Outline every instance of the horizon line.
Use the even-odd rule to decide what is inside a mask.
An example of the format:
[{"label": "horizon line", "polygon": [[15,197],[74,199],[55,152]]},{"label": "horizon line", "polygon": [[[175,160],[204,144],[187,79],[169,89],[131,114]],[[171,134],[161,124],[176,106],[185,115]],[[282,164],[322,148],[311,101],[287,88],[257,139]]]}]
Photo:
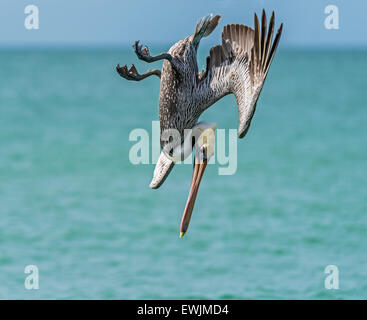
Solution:
[{"label": "horizon line", "polygon": [[[69,50],[82,49],[114,50],[131,48],[133,45],[125,43],[120,44],[112,43],[99,44],[91,43],[80,44],[70,43],[59,43],[43,44],[37,43],[39,44],[0,44],[0,50],[28,50],[26,49],[34,50],[41,49],[39,50],[50,49],[62,49]],[[329,51],[333,50],[342,51],[352,51],[357,50],[361,51],[367,50],[367,45],[363,44],[348,44],[350,45],[342,44],[320,44],[304,45],[306,44],[298,45],[287,44],[279,47],[278,50],[284,50],[295,51],[300,50],[304,51],[311,50],[318,50]],[[165,47],[169,47],[172,45],[170,43],[153,43],[149,46],[151,47],[155,46],[159,48]],[[212,45],[206,45],[204,44],[199,47],[211,49]]]}]

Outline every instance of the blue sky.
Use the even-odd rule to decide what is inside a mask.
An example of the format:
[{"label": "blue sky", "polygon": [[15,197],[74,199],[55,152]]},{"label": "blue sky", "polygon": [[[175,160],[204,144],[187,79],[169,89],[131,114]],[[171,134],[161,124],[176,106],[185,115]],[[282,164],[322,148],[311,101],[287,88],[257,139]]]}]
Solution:
[{"label": "blue sky", "polygon": [[[282,41],[284,46],[321,47],[367,47],[367,34],[365,24],[367,12],[367,1],[363,0],[223,0],[202,1],[198,0],[164,1],[141,0],[137,1],[115,0],[1,0],[0,21],[0,46],[117,46],[129,44],[139,39],[148,44],[165,44],[174,42],[192,33],[198,20],[207,13],[222,14],[221,26],[206,40],[206,44],[211,45],[219,42],[221,29],[227,23],[240,23],[253,25],[253,14],[256,10],[259,14],[264,7],[269,12],[275,10],[277,24],[284,21],[285,27]],[[38,5],[40,26],[39,30],[26,30],[24,26],[24,8],[30,4]],[[327,16],[324,12],[325,7],[330,4],[335,5],[339,8],[339,30],[327,30],[324,26],[324,21]]]}]

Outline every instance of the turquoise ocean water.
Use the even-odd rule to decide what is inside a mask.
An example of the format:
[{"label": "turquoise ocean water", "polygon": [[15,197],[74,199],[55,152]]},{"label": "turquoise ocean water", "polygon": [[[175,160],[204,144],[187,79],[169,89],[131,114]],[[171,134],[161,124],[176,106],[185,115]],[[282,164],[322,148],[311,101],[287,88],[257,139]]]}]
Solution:
[{"label": "turquoise ocean water", "polygon": [[[191,298],[206,299],[367,299],[367,169],[366,126],[367,120],[366,89],[367,51],[279,51],[270,70],[251,128],[245,139],[238,141],[238,169],[234,176],[218,176],[216,165],[209,166],[202,182],[189,231],[179,240],[179,226],[191,179],[192,166],[177,166],[159,190],[148,189],[154,165],[131,165],[128,156],[132,143],[128,134],[135,128],[151,129],[151,120],[158,120],[159,79],[151,78],[139,83],[124,81],[114,70],[116,63],[135,63],[141,73],[151,67],[137,61],[130,48],[118,50],[0,50],[0,298],[45,299],[134,299]],[[218,128],[237,128],[237,111],[234,98],[230,96],[223,99],[204,114],[201,120],[218,122]],[[326,265],[336,265],[339,270],[339,290],[326,290],[324,286]],[[24,267],[33,264],[39,268],[39,290],[26,290]],[[207,50],[200,48],[200,66]]]}]

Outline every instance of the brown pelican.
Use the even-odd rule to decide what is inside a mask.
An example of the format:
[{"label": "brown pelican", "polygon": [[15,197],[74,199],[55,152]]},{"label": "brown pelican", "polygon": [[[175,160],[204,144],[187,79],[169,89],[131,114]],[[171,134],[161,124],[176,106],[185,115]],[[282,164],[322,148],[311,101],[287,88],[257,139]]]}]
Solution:
[{"label": "brown pelican", "polygon": [[[216,125],[212,123],[197,122],[203,112],[221,98],[229,94],[234,94],[237,102],[239,118],[238,131],[239,138],[243,138],[249,129],[256,107],[257,101],[280,39],[283,23],[279,27],[273,42],[274,26],[274,11],[272,15],[268,27],[264,9],[262,13],[261,27],[256,13],[254,17],[254,29],[240,24],[233,24],[225,26],[222,33],[222,44],[212,47],[206,62],[206,69],[199,73],[197,63],[197,50],[201,39],[208,36],[216,27],[220,19],[219,15],[214,16],[210,15],[203,18],[197,25],[194,33],[173,45],[167,53],[151,56],[147,47],[142,48],[137,40],[133,46],[136,54],[139,59],[149,63],[160,60],[164,60],[162,70],[150,70],[142,74],[138,73],[134,65],[129,69],[125,66],[117,65],[116,70],[124,78],[128,80],[140,81],[152,75],[156,75],[161,79],[159,103],[159,114],[161,135],[160,140],[162,151],[155,168],[152,181],[150,187],[154,189],[160,187],[172,169],[176,162],[185,158],[189,155],[195,144],[195,160],[191,187],[181,223],[180,236],[184,235],[187,230],[201,179],[211,154],[215,136],[207,133],[214,130]],[[185,129],[192,129],[188,135]]]}]

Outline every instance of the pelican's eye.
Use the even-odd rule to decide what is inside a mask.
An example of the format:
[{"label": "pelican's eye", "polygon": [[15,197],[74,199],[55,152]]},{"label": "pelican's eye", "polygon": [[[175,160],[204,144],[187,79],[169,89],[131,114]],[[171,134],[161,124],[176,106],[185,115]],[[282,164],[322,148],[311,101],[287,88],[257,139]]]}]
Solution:
[{"label": "pelican's eye", "polygon": [[191,141],[192,149],[194,147],[196,143],[196,138],[194,134],[191,139]]},{"label": "pelican's eye", "polygon": [[201,161],[206,161],[208,160],[207,153],[207,146],[208,145],[204,144],[200,147],[200,155]]}]

